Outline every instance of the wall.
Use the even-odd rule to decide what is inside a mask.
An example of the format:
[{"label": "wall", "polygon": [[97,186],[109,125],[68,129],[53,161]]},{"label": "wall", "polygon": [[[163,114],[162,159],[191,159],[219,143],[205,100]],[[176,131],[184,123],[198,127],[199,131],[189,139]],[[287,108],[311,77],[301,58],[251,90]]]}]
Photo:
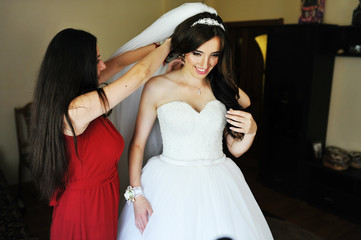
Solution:
[{"label": "wall", "polygon": [[361,59],[346,57],[337,57],[335,63],[333,83],[331,97],[331,105],[330,109],[326,144],[337,146],[350,150],[356,150],[361,151],[361,109],[360,105],[361,101],[361,88],[360,73]]},{"label": "wall", "polygon": [[326,23],[342,25],[350,25],[351,23],[353,10],[356,8],[359,2],[358,0],[325,0],[325,7],[324,22]]},{"label": "wall", "polygon": [[[361,151],[361,107],[360,109],[361,97],[359,91],[361,88],[360,80],[361,72],[361,58],[347,57],[336,57],[333,82],[329,118],[326,145],[333,145],[341,147],[347,150],[354,150]],[[341,1],[337,0],[326,0],[325,14],[324,19],[325,23],[328,23],[342,25],[350,25],[351,23],[353,10],[356,8],[359,2],[358,0],[345,0]]]},{"label": "wall", "polygon": [[139,33],[162,14],[164,0],[155,0],[151,1],[143,0],[130,1],[122,0],[64,0],[60,1],[48,0],[20,0],[14,1],[0,0],[0,51],[3,55],[0,59],[0,109],[1,114],[0,123],[0,166],[9,184],[13,184],[17,182],[18,157],[14,116],[14,107],[19,107],[31,101],[36,75],[47,46],[53,36],[59,31],[68,27],[78,28],[86,30],[98,37],[98,42],[103,60],[108,58],[114,50]]},{"label": "wall", "polygon": [[[284,22],[287,24],[297,23],[300,15],[301,0],[227,0],[205,0],[204,2],[217,9],[218,13],[222,17],[224,21],[237,21],[256,20],[265,19],[284,18]],[[359,0],[325,0],[325,6],[324,23],[343,25],[351,25],[352,11],[358,4]]]},{"label": "wall", "polygon": [[[336,57],[333,82],[329,118],[326,145],[334,145],[348,150],[361,151],[361,110],[360,106],[361,100],[361,93],[360,95],[361,83],[360,79],[361,73],[361,58],[349,57]],[[332,23],[340,25],[351,25],[352,13],[358,4],[359,0],[345,0],[341,1],[335,0],[326,0],[326,7],[324,19],[326,23]]]},{"label": "wall", "polygon": [[300,1],[280,0],[243,0],[239,1],[233,0],[219,0],[217,1],[213,1],[214,6],[224,21],[245,21],[252,20],[271,19],[284,18],[284,23],[297,23],[300,11]]}]

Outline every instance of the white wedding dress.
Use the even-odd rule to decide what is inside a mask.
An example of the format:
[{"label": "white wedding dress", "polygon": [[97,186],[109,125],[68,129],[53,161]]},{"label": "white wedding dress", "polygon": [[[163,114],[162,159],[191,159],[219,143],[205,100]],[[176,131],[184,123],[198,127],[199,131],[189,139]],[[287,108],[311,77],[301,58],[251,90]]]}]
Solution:
[{"label": "white wedding dress", "polygon": [[225,117],[226,109],[224,105],[216,99],[208,103],[200,113],[195,110],[187,103],[180,101],[173,101],[160,106],[157,111],[163,142],[163,154],[151,158],[143,169],[141,180],[144,189],[144,193],[154,211],[142,236],[135,225],[133,205],[126,204],[119,219],[118,240],[125,240],[139,239],[156,240],[215,240],[223,237],[227,237],[233,240],[264,240],[273,239],[267,223],[246,182],[241,171],[233,161],[225,156],[222,150],[222,136],[226,121]]},{"label": "white wedding dress", "polygon": [[[115,57],[125,52],[133,50],[143,46],[169,38],[173,33],[175,28],[186,19],[201,12],[208,12],[217,14],[215,9],[200,2],[193,2],[191,3],[185,3],[180,6],[169,11],[163,15],[147,28],[138,35],[126,43],[114,52],[111,58]],[[123,170],[128,168],[127,164],[128,160],[128,150],[130,141],[132,137],[139,106],[143,85],[134,92],[114,108],[110,118],[113,123],[125,140],[125,145],[124,150],[119,161],[118,167],[119,171],[124,173],[119,175],[120,181],[121,189],[125,189],[128,184],[123,184],[129,181],[128,174],[123,172]],[[156,121],[150,134],[147,143],[145,147],[144,158],[148,159],[153,156],[158,155],[162,150],[162,144],[158,122]],[[134,64],[131,64],[123,69],[112,77],[108,82],[112,82],[125,74]],[[167,68],[167,64],[160,67],[153,76],[164,74]]]}]

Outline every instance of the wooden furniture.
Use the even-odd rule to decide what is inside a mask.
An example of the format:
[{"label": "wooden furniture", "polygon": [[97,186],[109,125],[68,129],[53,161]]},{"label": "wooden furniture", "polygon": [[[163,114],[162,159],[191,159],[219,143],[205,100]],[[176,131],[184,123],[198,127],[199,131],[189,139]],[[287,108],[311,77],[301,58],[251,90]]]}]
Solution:
[{"label": "wooden furniture", "polygon": [[[306,162],[305,181],[305,200],[317,206],[331,211],[343,217],[345,217],[357,223],[361,224],[361,170],[350,167],[344,171],[338,171],[327,168],[322,164],[321,160],[308,159]],[[361,26],[338,26],[337,27],[329,29],[329,34],[331,41],[329,41],[329,46],[332,52],[339,57],[361,57]],[[339,136],[343,138],[348,136]]]},{"label": "wooden furniture", "polygon": [[315,162],[307,162],[306,169],[305,188],[306,186],[305,196],[304,200],[316,206],[333,212],[343,217],[350,219],[354,222],[361,224],[361,170],[352,168],[345,171],[339,171],[330,169],[323,166],[319,160]]},{"label": "wooden furniture", "polygon": [[360,28],[348,27],[341,27],[333,25],[318,24],[314,25],[287,25],[272,27],[268,33],[268,46],[264,98],[263,119],[260,129],[262,137],[261,142],[261,155],[259,169],[259,174],[261,181],[264,185],[313,204],[361,223],[361,171],[353,169],[341,172],[326,168],[322,164],[320,159],[315,159],[312,147],[314,143],[319,142],[325,147],[329,107],[335,55],[360,56],[349,52],[350,46],[361,45],[361,39]]},{"label": "wooden furniture", "polygon": [[264,184],[296,197],[302,197],[304,192],[303,185],[303,161],[311,156],[312,143],[317,142],[325,143],[328,119],[328,115],[334,60],[334,56],[325,47],[327,33],[328,25],[285,25],[271,28],[268,35],[268,45],[264,99],[263,118],[261,127],[262,133],[260,176]]},{"label": "wooden furniture", "polygon": [[29,103],[22,107],[16,108],[15,109],[15,116],[16,130],[18,146],[19,159],[18,176],[18,185],[19,197],[21,197],[22,186],[23,182],[23,173],[25,168],[29,169],[30,163],[28,155],[29,143],[28,141],[29,139],[30,113],[31,113],[31,103]]}]

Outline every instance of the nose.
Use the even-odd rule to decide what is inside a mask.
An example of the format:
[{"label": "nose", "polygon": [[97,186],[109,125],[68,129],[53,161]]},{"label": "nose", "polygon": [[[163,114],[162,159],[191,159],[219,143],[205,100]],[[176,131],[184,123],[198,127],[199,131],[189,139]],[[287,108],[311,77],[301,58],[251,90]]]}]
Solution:
[{"label": "nose", "polygon": [[201,61],[200,63],[200,67],[202,67],[204,69],[208,68],[209,64],[209,57],[208,56],[204,56]]},{"label": "nose", "polygon": [[106,69],[106,67],[105,63],[101,60],[99,62],[99,70],[100,72]]}]

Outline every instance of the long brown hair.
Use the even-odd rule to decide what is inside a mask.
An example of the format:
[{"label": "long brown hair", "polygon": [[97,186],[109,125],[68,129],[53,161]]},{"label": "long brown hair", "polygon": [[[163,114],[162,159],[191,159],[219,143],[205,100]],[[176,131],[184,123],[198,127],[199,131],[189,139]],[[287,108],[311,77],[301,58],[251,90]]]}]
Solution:
[{"label": "long brown hair", "polygon": [[102,89],[97,89],[98,82],[97,75],[97,53],[96,49],[97,39],[91,34],[82,30],[70,29],[66,29],[59,32],[51,41],[46,51],[44,58],[42,62],[34,92],[33,107],[31,115],[30,141],[31,145],[30,150],[32,173],[34,181],[39,189],[41,199],[50,200],[55,194],[56,200],[60,197],[64,190],[68,179],[68,164],[67,148],[65,143],[64,130],[64,117],[71,128],[74,136],[74,140],[76,145],[76,138],[73,126],[68,115],[68,106],[73,99],[82,94],[96,89],[104,107],[108,106],[106,97]]}]

